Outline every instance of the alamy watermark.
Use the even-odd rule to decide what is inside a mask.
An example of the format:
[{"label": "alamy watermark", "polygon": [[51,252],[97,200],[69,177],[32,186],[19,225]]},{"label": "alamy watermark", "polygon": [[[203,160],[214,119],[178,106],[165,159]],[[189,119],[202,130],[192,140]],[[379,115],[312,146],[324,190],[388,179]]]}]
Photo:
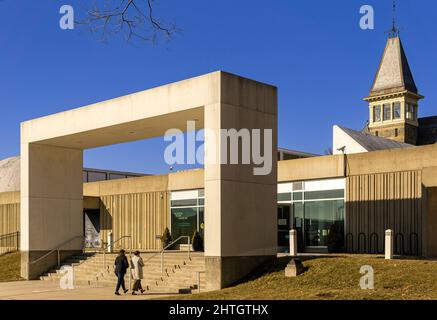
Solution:
[{"label": "alamy watermark", "polygon": [[359,22],[360,28],[363,30],[374,30],[375,26],[375,22],[374,24],[375,19],[374,10],[373,6],[369,5],[364,5],[360,7],[360,11],[359,11],[362,16]]},{"label": "alamy watermark", "polygon": [[[359,22],[359,25],[362,30],[375,30],[375,13],[374,9],[372,5],[366,5],[361,6],[359,10],[360,15],[362,15]],[[75,28],[74,9],[72,5],[63,4],[60,8],[58,13],[62,15],[59,22],[59,25],[62,30],[72,30]]]},{"label": "alamy watermark", "polygon": [[[181,129],[171,129],[167,130],[164,136],[164,141],[171,142],[166,148],[164,154],[164,160],[169,165],[182,164],[209,164],[213,165],[218,164],[229,164],[254,165],[253,172],[254,175],[266,175],[270,174],[272,170],[273,152],[273,134],[272,129],[251,129],[243,128],[238,130],[234,128],[226,129],[203,129],[196,132],[195,121],[187,121],[186,139]],[[203,142],[197,146],[196,142]]]},{"label": "alamy watermark", "polygon": [[59,12],[62,15],[59,22],[59,25],[62,30],[73,30],[75,26],[74,19],[74,8],[70,5],[64,5],[60,7]]},{"label": "alamy watermark", "polygon": [[60,272],[61,276],[59,282],[60,288],[64,290],[70,289],[74,289],[74,270],[72,266],[65,266],[65,265],[60,268]]},{"label": "alamy watermark", "polygon": [[373,290],[374,288],[374,270],[372,266],[368,265],[363,265],[360,269],[360,274],[364,274],[363,275],[360,279],[359,284],[360,288],[364,290]]}]

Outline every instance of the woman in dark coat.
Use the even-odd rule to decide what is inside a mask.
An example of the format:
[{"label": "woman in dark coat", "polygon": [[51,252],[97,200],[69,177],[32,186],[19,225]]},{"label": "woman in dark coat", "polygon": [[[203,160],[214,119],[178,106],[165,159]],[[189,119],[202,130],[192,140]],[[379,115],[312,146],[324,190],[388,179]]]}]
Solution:
[{"label": "woman in dark coat", "polygon": [[114,271],[117,277],[117,283],[115,293],[116,295],[120,295],[119,290],[121,286],[125,294],[126,292],[127,294],[128,290],[125,286],[124,275],[125,277],[126,272],[129,267],[129,263],[125,254],[125,250],[120,250],[119,254],[115,260],[114,267]]}]

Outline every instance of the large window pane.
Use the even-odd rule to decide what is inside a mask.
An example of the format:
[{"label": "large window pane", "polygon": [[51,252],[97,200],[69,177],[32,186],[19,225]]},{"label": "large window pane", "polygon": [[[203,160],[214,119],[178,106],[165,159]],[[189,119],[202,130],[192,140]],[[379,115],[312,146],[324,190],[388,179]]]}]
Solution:
[{"label": "large window pane", "polygon": [[171,206],[174,207],[191,206],[197,206],[197,199],[185,199],[181,200],[175,200],[171,201]]},{"label": "large window pane", "polygon": [[305,242],[306,246],[328,246],[329,242],[328,237],[330,230],[339,230],[343,235],[344,229],[343,225],[344,217],[344,200],[328,200],[326,201],[322,201],[306,202],[304,206],[305,218]]},{"label": "large window pane", "polygon": [[377,106],[375,106],[373,110],[373,120],[374,122],[378,122],[381,121],[381,106],[379,105]]},{"label": "large window pane", "polygon": [[400,119],[401,117],[401,104],[399,102],[395,102],[393,105],[393,119]]},{"label": "large window pane", "polygon": [[383,107],[383,119],[384,121],[389,120],[391,120],[391,105],[389,104],[384,104]]},{"label": "large window pane", "polygon": [[406,105],[406,119],[411,120],[413,120],[413,105],[412,105],[408,103]]},{"label": "large window pane", "polygon": [[88,182],[95,182],[107,180],[107,174],[104,172],[97,172],[89,171],[88,174]]},{"label": "large window pane", "polygon": [[279,193],[278,196],[278,201],[291,201],[291,193]]},{"label": "large window pane", "polygon": [[[173,241],[174,240],[181,236],[192,236],[197,229],[197,208],[194,207],[190,208],[171,208],[171,229]],[[186,244],[186,241],[181,242]]]},{"label": "large window pane", "polygon": [[303,193],[301,192],[297,192],[293,193],[293,200],[297,201],[302,200],[303,200]]},{"label": "large window pane", "polygon": [[329,199],[342,198],[344,197],[344,190],[340,189],[341,190],[329,190],[317,191],[305,192],[305,200],[325,199]]}]

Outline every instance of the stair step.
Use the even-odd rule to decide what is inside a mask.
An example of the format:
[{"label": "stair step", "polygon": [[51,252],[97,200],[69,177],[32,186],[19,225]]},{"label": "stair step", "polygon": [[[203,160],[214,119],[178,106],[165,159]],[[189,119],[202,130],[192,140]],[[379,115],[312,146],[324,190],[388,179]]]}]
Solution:
[{"label": "stair step", "polygon": [[[198,292],[197,285],[197,271],[205,272],[205,261],[202,253],[193,253],[189,260],[185,252],[166,253],[164,257],[164,266],[165,274],[161,273],[161,257],[158,255],[147,261],[143,270],[144,278],[142,281],[143,288],[147,288],[147,292],[166,293],[173,294]],[[113,262],[117,254],[101,254],[90,253],[72,256],[63,262],[63,266],[74,266],[75,276],[75,284],[93,287],[115,287],[117,279],[113,271]],[[45,281],[59,281],[62,276],[60,268],[54,268],[40,276],[40,280]],[[204,290],[206,282],[204,277],[201,273],[200,283],[201,291]],[[153,254],[143,254],[143,260],[147,260]],[[125,275],[125,284],[129,283],[129,276]]]}]

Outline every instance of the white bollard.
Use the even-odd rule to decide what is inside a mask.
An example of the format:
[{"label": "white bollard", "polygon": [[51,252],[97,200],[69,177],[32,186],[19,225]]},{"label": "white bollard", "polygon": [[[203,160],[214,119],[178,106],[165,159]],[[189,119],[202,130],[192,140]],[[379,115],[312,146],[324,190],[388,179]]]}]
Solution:
[{"label": "white bollard", "polygon": [[107,245],[107,251],[108,253],[112,253],[113,247],[113,234],[111,230],[108,234],[107,239],[108,244]]},{"label": "white bollard", "polygon": [[297,231],[293,229],[289,231],[289,235],[290,251],[289,249],[290,256],[297,256]]},{"label": "white bollard", "polygon": [[385,231],[385,258],[386,260],[390,260],[393,259],[393,231],[389,229]]}]

